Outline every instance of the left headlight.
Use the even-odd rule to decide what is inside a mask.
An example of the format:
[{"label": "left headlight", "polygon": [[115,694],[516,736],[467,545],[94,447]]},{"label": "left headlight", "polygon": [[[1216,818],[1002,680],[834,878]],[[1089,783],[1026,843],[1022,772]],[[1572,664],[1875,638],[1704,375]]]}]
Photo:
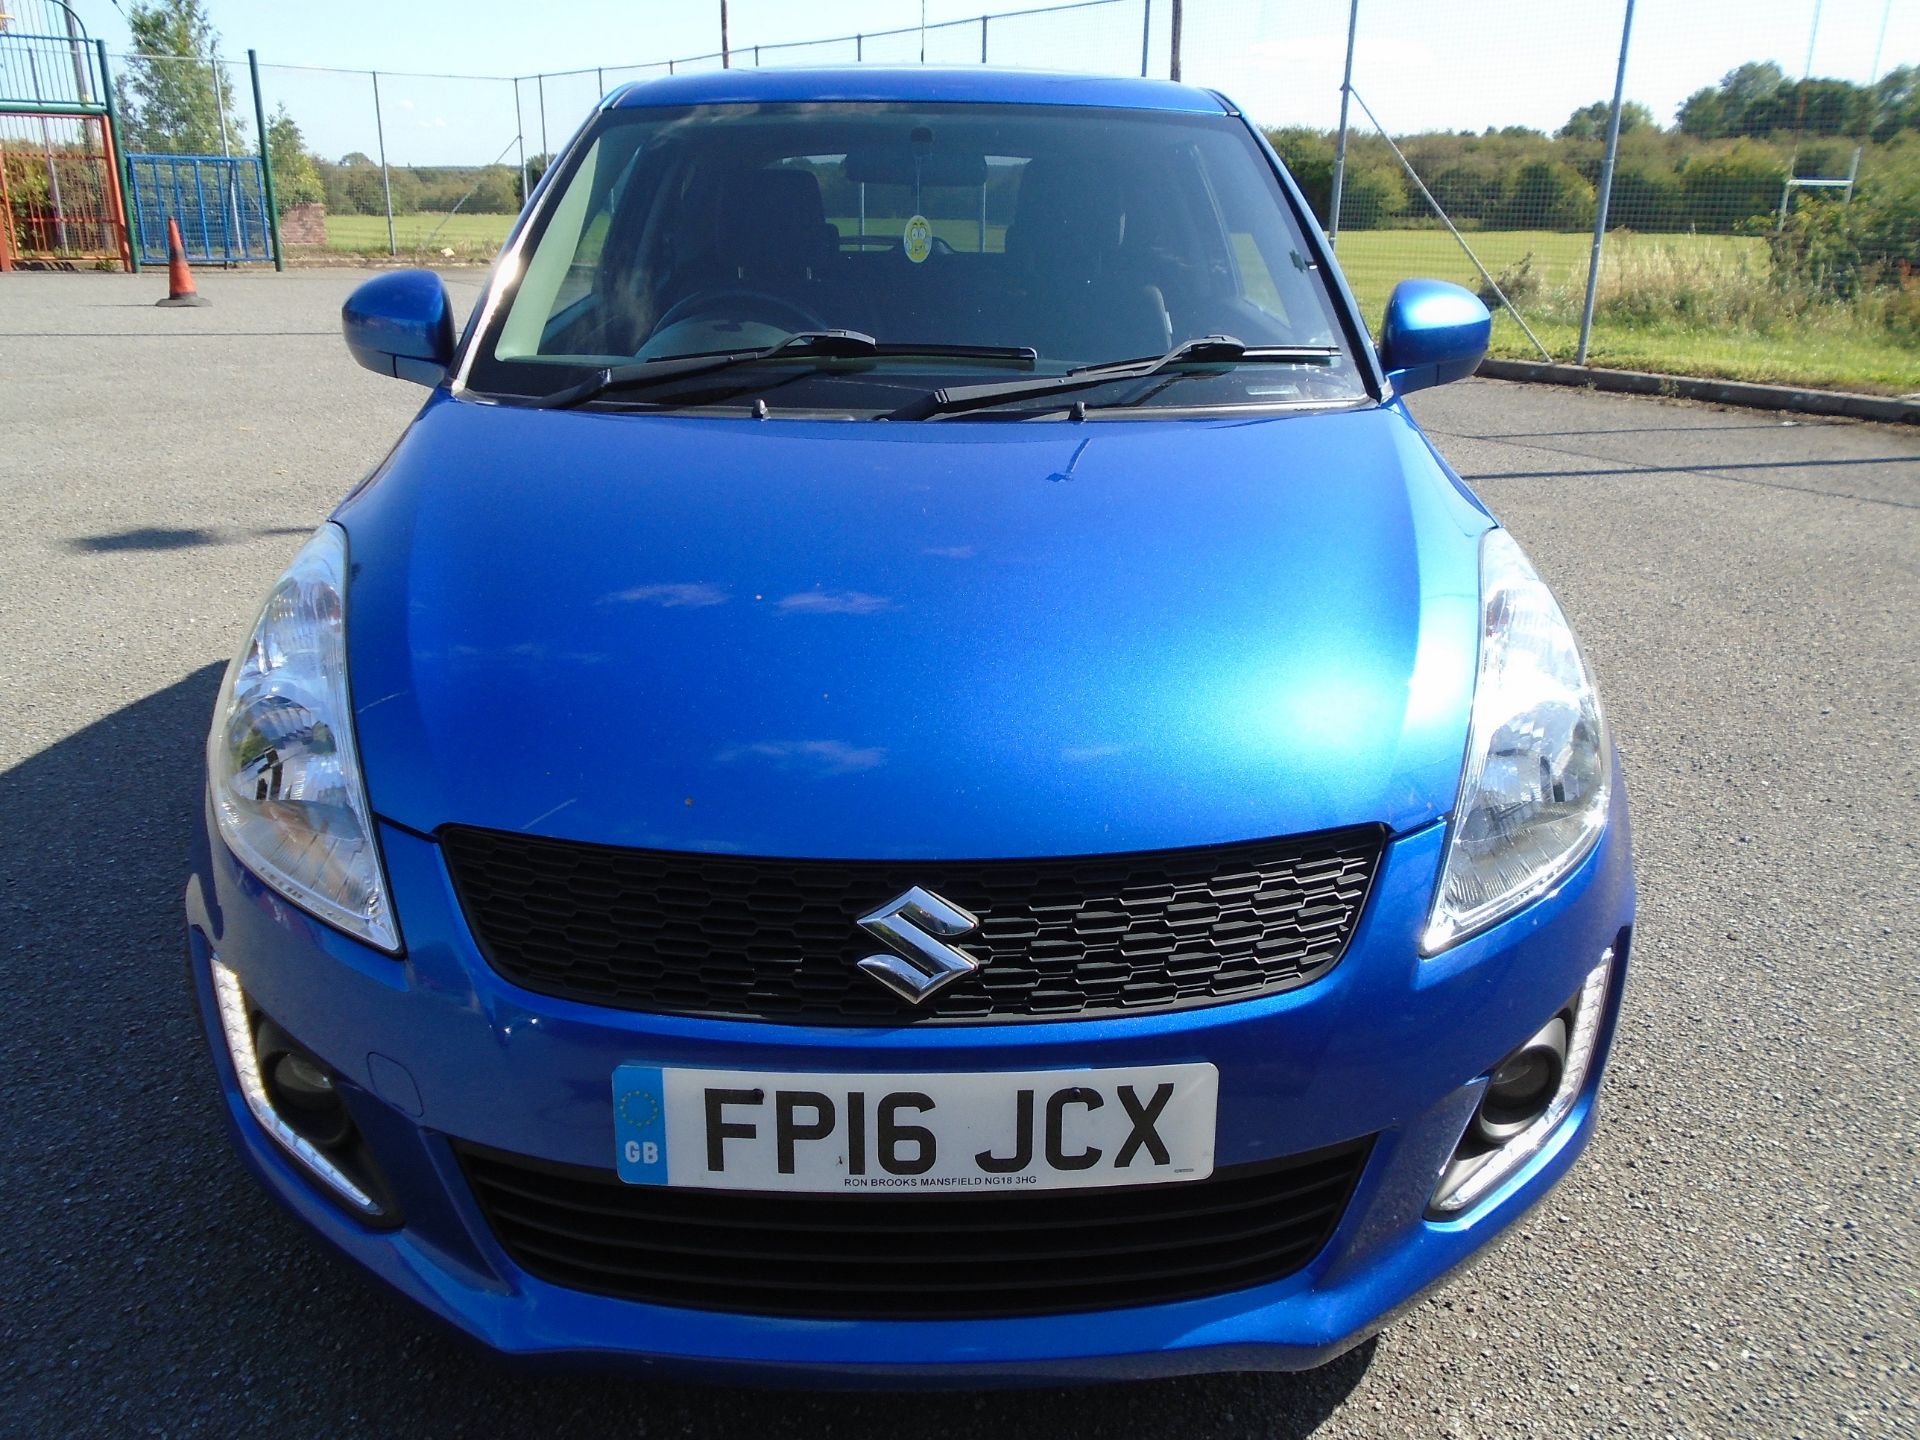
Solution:
[{"label": "left headlight", "polygon": [[321,527],[275,584],[241,654],[229,665],[217,702],[207,748],[209,793],[220,834],[238,859],[257,876],[314,916],[385,951],[401,949],[357,756],[347,674],[345,632],[347,543],[344,531],[331,522]]},{"label": "left headlight", "polygon": [[1494,528],[1481,541],[1482,628],[1477,680],[1464,770],[1422,950],[1429,956],[1505,917],[1554,887],[1588,853],[1605,827],[1611,787],[1611,749],[1597,695],[1570,626],[1555,599],[1510,535]]}]

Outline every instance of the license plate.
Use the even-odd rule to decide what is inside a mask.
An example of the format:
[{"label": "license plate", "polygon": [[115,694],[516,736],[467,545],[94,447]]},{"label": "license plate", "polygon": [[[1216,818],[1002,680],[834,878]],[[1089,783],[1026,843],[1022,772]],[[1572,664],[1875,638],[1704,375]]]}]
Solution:
[{"label": "license plate", "polygon": [[617,1172],[626,1183],[737,1190],[876,1193],[1064,1189],[1199,1180],[1212,1172],[1218,1075],[1208,1063],[1123,1068],[965,1073],[858,1074],[778,1073],[621,1065],[613,1074]]}]

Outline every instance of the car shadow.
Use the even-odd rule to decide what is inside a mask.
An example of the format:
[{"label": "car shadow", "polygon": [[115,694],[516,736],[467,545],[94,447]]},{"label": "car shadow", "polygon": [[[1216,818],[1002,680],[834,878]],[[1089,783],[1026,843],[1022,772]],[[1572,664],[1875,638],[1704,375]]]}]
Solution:
[{"label": "car shadow", "polygon": [[212,662],[0,772],[0,986],[11,1012],[0,1038],[8,1104],[0,1108],[0,1169],[9,1217],[0,1238],[8,1301],[0,1307],[0,1392],[8,1395],[7,1422],[24,1434],[239,1433],[630,1437],[679,1434],[944,1436],[964,1431],[992,1437],[1306,1436],[1318,1428],[1363,1379],[1376,1349],[1371,1340],[1314,1373],[1146,1381],[1090,1389],[920,1393],[802,1393],[669,1384],[634,1374],[532,1372],[500,1363],[325,1251],[246,1176],[224,1135],[207,1055],[183,976],[181,898],[202,785],[201,746],[223,666]]}]

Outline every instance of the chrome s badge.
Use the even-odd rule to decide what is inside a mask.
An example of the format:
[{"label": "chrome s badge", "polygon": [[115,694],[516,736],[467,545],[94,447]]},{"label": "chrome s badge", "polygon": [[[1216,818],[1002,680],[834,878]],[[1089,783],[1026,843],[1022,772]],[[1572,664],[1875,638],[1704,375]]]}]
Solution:
[{"label": "chrome s badge", "polygon": [[885,905],[858,919],[857,924],[899,953],[870,956],[859,961],[857,967],[910,1003],[921,1004],[950,984],[978,970],[983,962],[944,941],[976,929],[979,923],[976,917],[917,885]]}]

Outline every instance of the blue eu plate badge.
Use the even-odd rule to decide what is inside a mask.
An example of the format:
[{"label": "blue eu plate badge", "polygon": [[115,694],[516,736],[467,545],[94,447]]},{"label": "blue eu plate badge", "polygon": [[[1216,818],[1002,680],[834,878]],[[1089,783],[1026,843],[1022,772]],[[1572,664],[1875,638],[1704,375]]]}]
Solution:
[{"label": "blue eu plate badge", "polygon": [[616,1067],[613,1077],[613,1096],[617,1166],[620,1178],[629,1184],[668,1184],[665,1095],[661,1068],[632,1064]]}]

